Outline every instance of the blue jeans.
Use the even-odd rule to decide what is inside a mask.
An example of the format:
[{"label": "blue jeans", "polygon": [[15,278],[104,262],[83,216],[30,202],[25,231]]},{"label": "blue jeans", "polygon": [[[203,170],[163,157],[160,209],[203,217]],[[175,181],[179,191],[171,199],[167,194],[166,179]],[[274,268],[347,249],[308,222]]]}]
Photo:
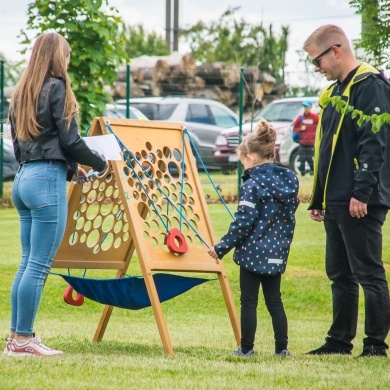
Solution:
[{"label": "blue jeans", "polygon": [[340,350],[351,350],[353,346],[352,342],[356,334],[358,320],[359,284],[363,289],[365,300],[365,329],[366,337],[363,341],[364,346],[376,346],[388,348],[385,340],[389,332],[390,322],[390,306],[388,285],[382,259],[382,227],[388,211],[385,206],[368,206],[368,214],[363,218],[354,218],[350,216],[349,207],[345,206],[328,206],[325,211],[324,223],[326,231],[326,270],[328,278],[332,281],[333,321],[326,340],[327,345]]},{"label": "blue jeans", "polygon": [[66,166],[63,162],[48,160],[27,163],[21,166],[14,180],[12,192],[13,201],[20,217],[20,229],[22,252],[21,262],[13,283],[11,291],[11,324],[10,331],[22,336],[30,336],[33,332],[34,321],[41,297],[45,279],[51,268],[52,262],[60,244],[65,230],[67,213],[66,180]]}]

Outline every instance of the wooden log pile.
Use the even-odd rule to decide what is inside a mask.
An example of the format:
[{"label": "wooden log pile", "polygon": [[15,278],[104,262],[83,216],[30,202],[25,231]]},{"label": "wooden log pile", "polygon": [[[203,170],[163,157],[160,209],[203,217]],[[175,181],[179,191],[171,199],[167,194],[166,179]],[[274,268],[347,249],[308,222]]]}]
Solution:
[{"label": "wooden log pile", "polygon": [[[130,66],[130,97],[155,96],[183,96],[208,98],[219,101],[230,107],[238,107],[239,101],[240,67],[236,65],[227,65],[220,63],[197,65],[194,58],[190,54],[181,55],[175,52],[168,56],[161,57],[153,56],[143,56],[132,59]],[[260,74],[257,67],[244,67],[244,91],[243,98],[244,108],[262,107],[272,100],[279,98],[287,91],[287,86],[283,83],[277,83],[272,76],[265,74]],[[118,79],[111,93],[114,99],[126,98],[126,67],[121,67],[118,72]]]}]

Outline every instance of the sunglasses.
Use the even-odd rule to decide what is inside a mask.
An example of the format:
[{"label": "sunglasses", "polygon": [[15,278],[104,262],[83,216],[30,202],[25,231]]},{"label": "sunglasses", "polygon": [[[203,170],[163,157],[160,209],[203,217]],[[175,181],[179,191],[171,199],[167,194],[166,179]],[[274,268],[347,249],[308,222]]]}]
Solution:
[{"label": "sunglasses", "polygon": [[312,64],[316,67],[320,67],[320,58],[322,57],[331,51],[333,47],[341,47],[341,44],[335,44],[337,45],[333,45],[324,51],[322,53],[312,60],[311,61]]}]

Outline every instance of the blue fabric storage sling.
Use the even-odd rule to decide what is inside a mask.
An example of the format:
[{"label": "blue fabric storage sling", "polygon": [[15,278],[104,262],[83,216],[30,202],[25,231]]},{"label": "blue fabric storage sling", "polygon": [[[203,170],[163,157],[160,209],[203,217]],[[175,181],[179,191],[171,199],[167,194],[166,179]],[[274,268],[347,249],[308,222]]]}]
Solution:
[{"label": "blue fabric storage sling", "polygon": [[[151,306],[151,304],[143,277],[127,276],[123,278],[103,279],[99,279],[83,278],[66,275],[60,275],[72,286],[74,290],[81,294],[85,297],[100,303],[127,309],[136,310]],[[211,279],[187,277],[169,274],[158,273],[153,276],[160,302],[163,302],[183,293],[194,287],[203,283]]]}]

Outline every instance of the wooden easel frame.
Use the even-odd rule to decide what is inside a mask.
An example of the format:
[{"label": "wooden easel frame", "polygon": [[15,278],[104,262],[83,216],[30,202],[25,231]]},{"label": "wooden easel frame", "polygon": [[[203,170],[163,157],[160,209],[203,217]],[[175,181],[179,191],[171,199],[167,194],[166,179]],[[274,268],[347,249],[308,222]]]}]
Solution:
[{"label": "wooden easel frame", "polygon": [[[83,185],[72,183],[68,195],[69,209],[65,236],[53,263],[53,268],[104,269],[116,269],[116,277],[121,277],[126,274],[132,255],[136,251],[165,353],[172,354],[173,349],[161,305],[152,275],[154,271],[179,272],[193,272],[217,274],[237,345],[240,343],[240,328],[237,314],[226,273],[222,262],[207,255],[206,250],[190,246],[189,252],[179,257],[169,252],[152,248],[143,235],[142,228],[143,219],[149,212],[146,202],[138,202],[131,194],[139,195],[134,190],[134,181],[124,160],[110,162],[110,172],[101,178],[95,179],[99,181],[88,193],[83,192]],[[80,202],[88,203],[90,195],[104,187],[106,182],[115,183],[116,198],[111,196],[111,202],[117,203],[122,209],[117,215],[123,213],[128,222],[128,238],[122,244],[105,251],[99,250],[99,246],[88,245],[87,232],[79,237],[80,228],[78,218],[81,209]],[[178,140],[182,140],[184,128],[181,124],[164,122],[146,121],[101,117],[93,120],[89,136],[108,135],[107,124],[117,134],[121,142],[131,151],[153,144],[157,144],[160,152],[165,144],[179,148]],[[210,244],[215,242],[212,226],[205,199],[188,139],[184,138],[185,142],[183,159],[185,159],[187,169],[186,173],[192,193],[193,207],[199,220],[199,226]],[[92,341],[98,342],[102,340],[114,306],[106,305]],[[102,190],[103,195],[94,200],[99,209],[107,201]],[[77,237],[76,244],[71,241]],[[154,150],[149,153],[154,156]]]}]

